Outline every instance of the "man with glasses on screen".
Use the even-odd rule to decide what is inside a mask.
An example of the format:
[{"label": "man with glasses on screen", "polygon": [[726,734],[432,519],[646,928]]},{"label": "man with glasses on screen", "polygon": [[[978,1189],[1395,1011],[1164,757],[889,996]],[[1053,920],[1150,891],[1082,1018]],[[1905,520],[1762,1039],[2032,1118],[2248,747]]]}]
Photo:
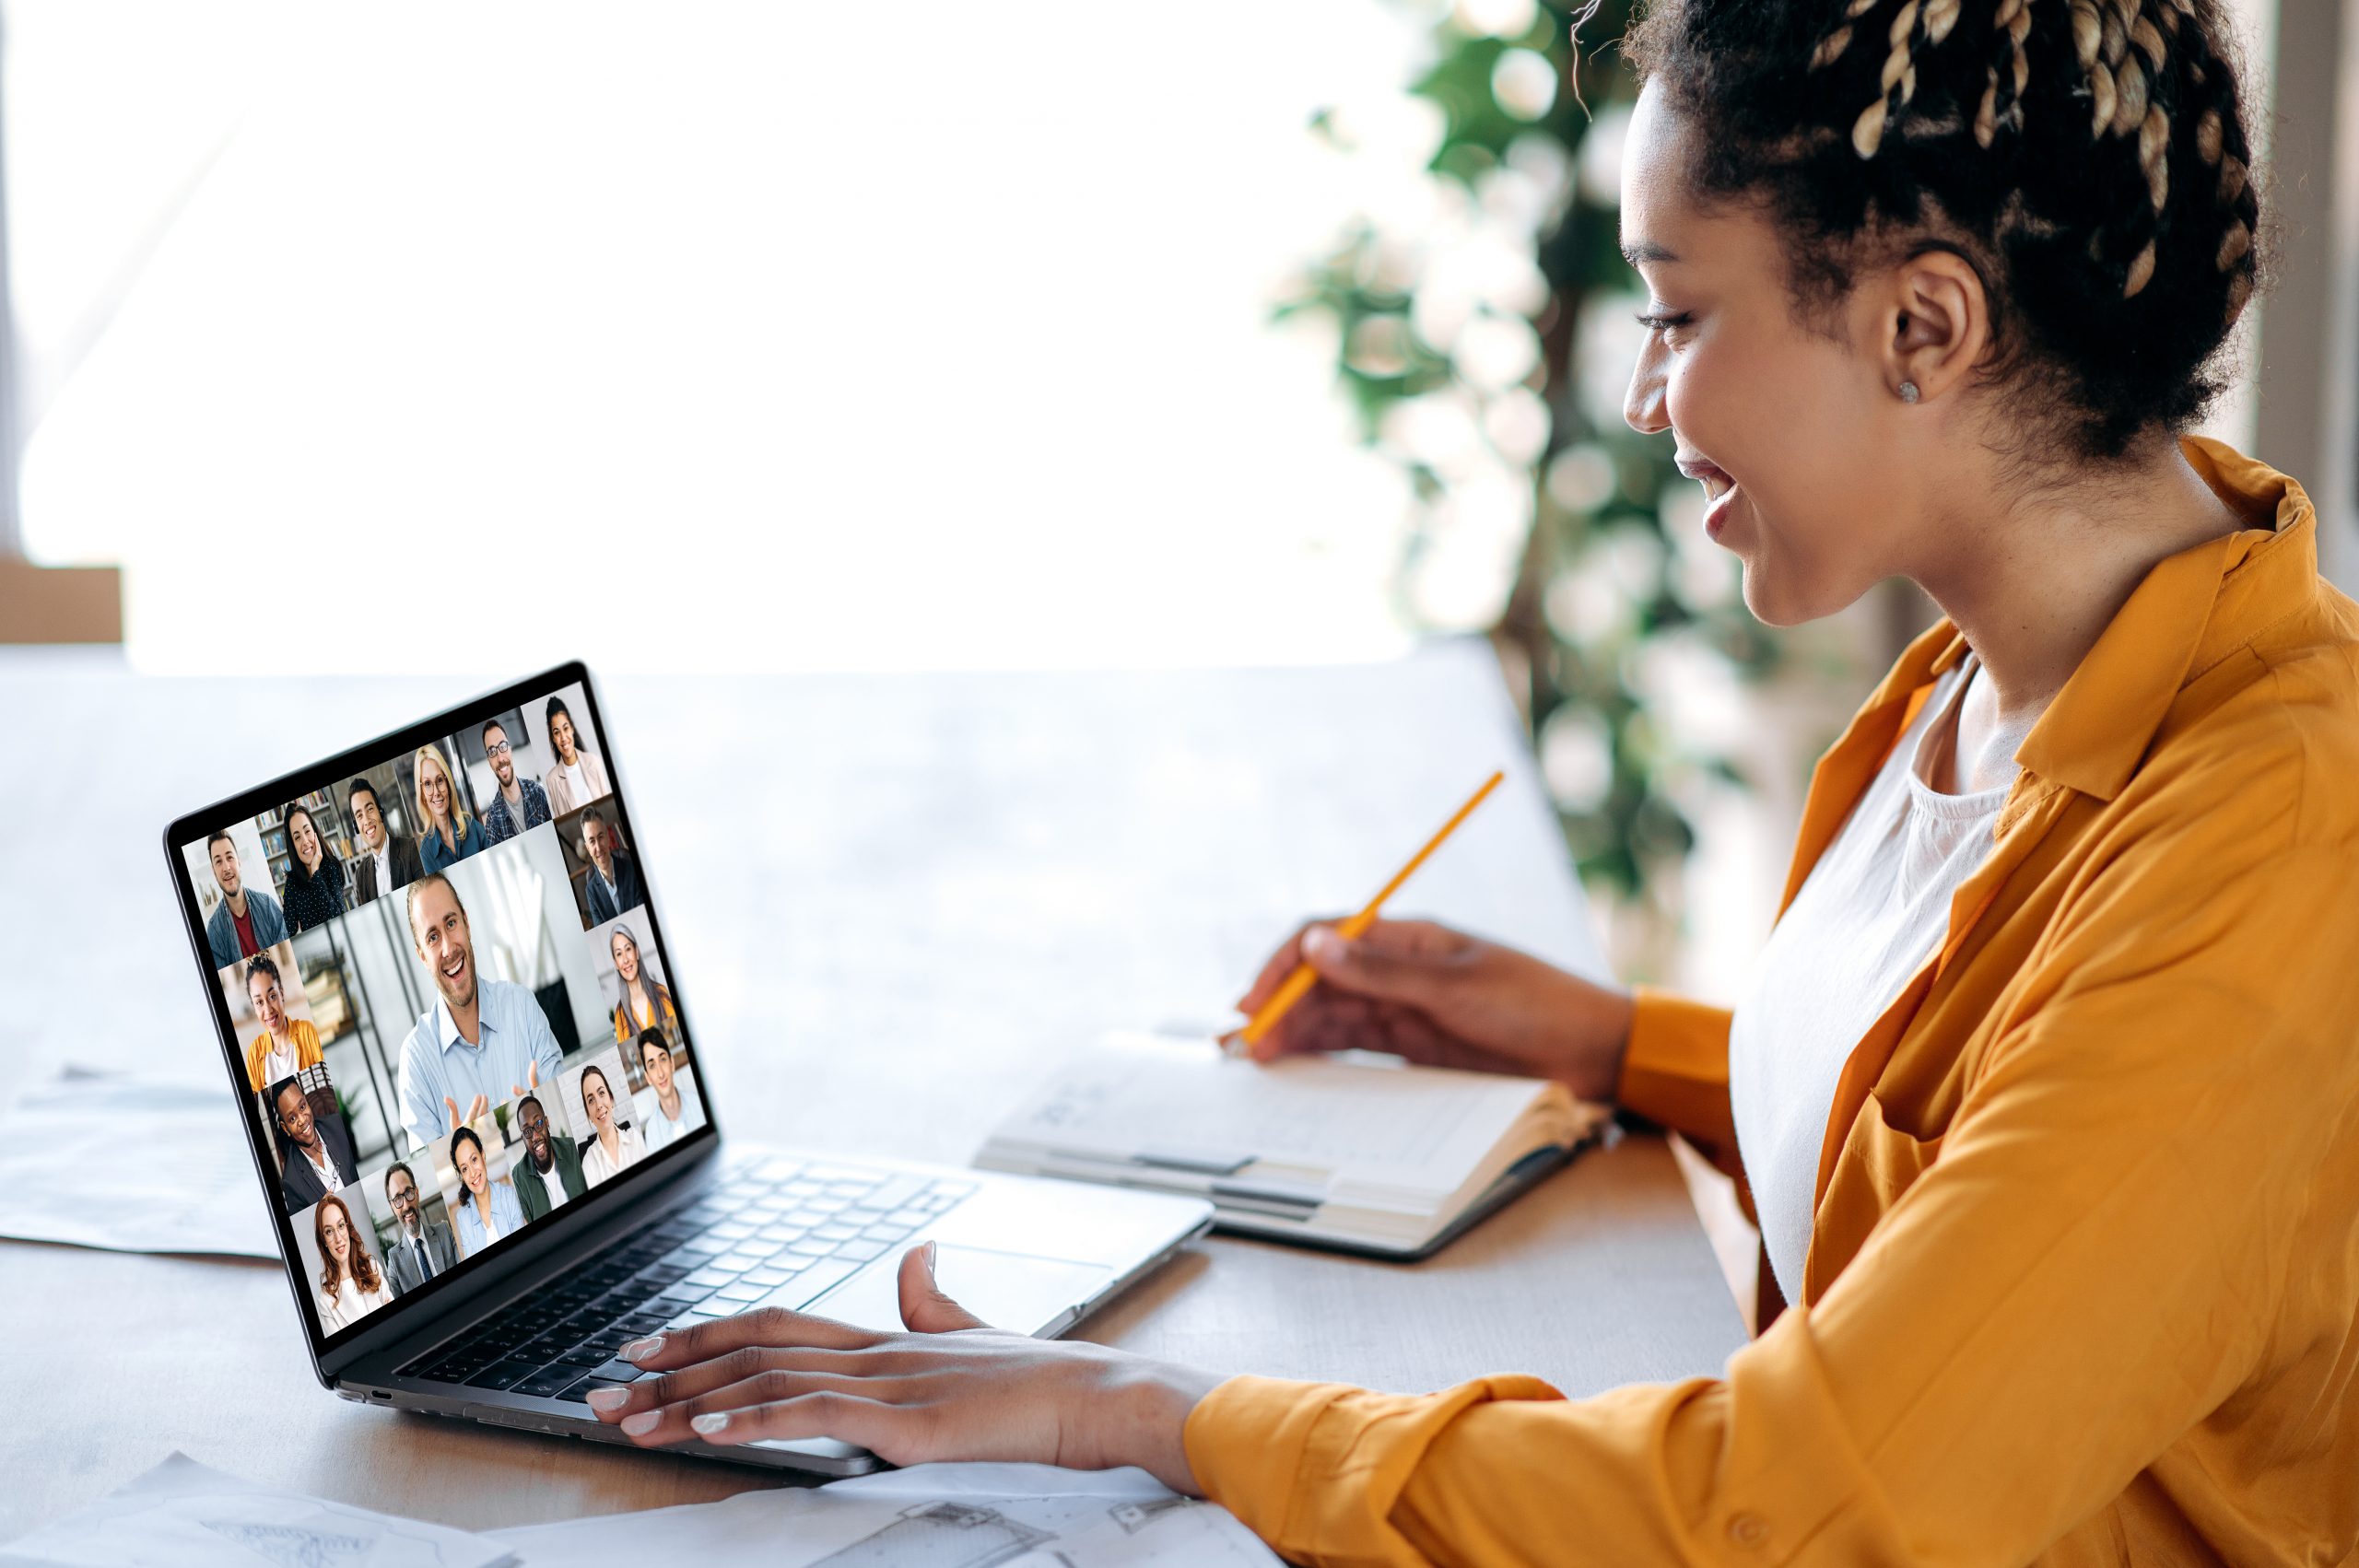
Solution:
[{"label": "man with glasses on screen", "polygon": [[387,1251],[387,1266],[396,1296],[408,1293],[457,1264],[455,1243],[449,1225],[428,1221],[422,1211],[418,1185],[408,1164],[397,1162],[389,1168],[384,1178],[385,1193],[398,1223],[396,1237]]},{"label": "man with glasses on screen", "polygon": [[526,1145],[526,1157],[514,1164],[510,1175],[526,1222],[536,1220],[570,1199],[582,1198],[587,1188],[575,1139],[552,1132],[546,1112],[536,1095],[528,1094],[518,1102],[515,1120]]},{"label": "man with glasses on screen", "polygon": [[494,1102],[517,1098],[556,1078],[560,1067],[560,1050],[534,993],[523,986],[478,977],[467,913],[449,878],[432,872],[410,884],[407,903],[414,942],[438,992],[438,1000],[418,1020],[402,1045],[397,1084],[403,1124],[413,1148],[422,1149],[460,1124],[477,1122]]},{"label": "man with glasses on screen", "polygon": [[486,755],[499,782],[499,790],[480,819],[491,844],[496,845],[552,820],[552,813],[545,790],[535,779],[519,775],[514,766],[511,743],[503,725],[496,719],[484,724],[481,736]]}]

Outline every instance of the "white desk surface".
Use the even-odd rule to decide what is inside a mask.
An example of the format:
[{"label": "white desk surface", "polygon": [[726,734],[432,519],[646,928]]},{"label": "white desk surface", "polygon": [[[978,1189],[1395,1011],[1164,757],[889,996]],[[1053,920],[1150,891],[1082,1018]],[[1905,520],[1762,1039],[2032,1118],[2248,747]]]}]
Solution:
[{"label": "white desk surface", "polygon": [[[1391,665],[1177,673],[617,679],[603,685],[606,718],[708,1079],[735,1137],[958,1164],[1062,1051],[1109,1028],[1216,1018],[1297,918],[1356,906],[1493,766],[1510,782],[1395,901],[1595,971],[1590,925],[1488,654],[1461,644]],[[0,1242],[1,1390],[20,1418],[0,1432],[0,1540],[84,1504],[178,1448],[221,1469],[386,1510],[479,1527],[712,1498],[777,1480],[756,1472],[355,1408],[318,1387],[277,1265],[136,1257]],[[494,683],[411,679],[257,682],[134,678],[98,661],[0,654],[0,947],[14,982],[0,1014],[0,1053],[29,1083],[72,1063],[226,1080],[158,838],[180,813],[469,696]],[[1744,1331],[1667,1148],[1643,1136],[1584,1159],[1424,1265],[1401,1267],[1224,1238],[1205,1242],[1083,1326],[1085,1336],[1213,1367],[1417,1389],[1494,1370],[1537,1373],[1571,1394],[1718,1371]]]}]

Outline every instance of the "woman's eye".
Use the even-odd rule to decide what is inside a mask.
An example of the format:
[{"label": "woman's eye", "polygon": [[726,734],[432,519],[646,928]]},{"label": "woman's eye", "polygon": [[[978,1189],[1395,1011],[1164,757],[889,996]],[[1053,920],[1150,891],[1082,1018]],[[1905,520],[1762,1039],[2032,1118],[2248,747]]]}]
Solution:
[{"label": "woman's eye", "polygon": [[1657,313],[1640,312],[1636,318],[1639,324],[1650,331],[1664,332],[1687,325],[1692,318],[1685,312],[1664,312]]}]

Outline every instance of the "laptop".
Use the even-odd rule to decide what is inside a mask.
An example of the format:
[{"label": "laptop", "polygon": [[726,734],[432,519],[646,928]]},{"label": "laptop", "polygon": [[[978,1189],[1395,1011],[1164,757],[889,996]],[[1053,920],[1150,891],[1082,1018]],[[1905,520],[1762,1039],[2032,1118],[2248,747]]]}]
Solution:
[{"label": "laptop", "polygon": [[[522,681],[177,819],[163,845],[316,1375],[354,1401],[608,1443],[628,1441],[588,1411],[588,1393],[640,1375],[614,1352],[646,1332],[771,1305],[898,1330],[897,1268],[909,1247],[933,1241],[942,1287],[989,1323],[1046,1338],[1061,1333],[1210,1227],[1212,1207],[1197,1199],[869,1158],[757,1147],[722,1135],[726,1094],[707,1060],[653,889],[663,848],[644,837],[590,672],[577,661]],[[841,1477],[878,1467],[863,1448],[825,1440],[687,1448],[739,1462]]]}]

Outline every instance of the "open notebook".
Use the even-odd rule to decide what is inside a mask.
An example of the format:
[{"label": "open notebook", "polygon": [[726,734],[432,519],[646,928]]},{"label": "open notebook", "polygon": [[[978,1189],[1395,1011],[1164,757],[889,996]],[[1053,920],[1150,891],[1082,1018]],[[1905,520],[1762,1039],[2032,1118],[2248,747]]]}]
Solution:
[{"label": "open notebook", "polygon": [[1559,1083],[1424,1068],[1366,1054],[1289,1059],[1266,1068],[1224,1056],[1210,1039],[1121,1034],[1078,1056],[988,1139],[973,1163],[985,1168],[1185,1193],[1213,1201],[1222,1228],[1396,1258],[1421,1258],[1598,1139],[1610,1117],[1605,1108],[1577,1102]]}]

